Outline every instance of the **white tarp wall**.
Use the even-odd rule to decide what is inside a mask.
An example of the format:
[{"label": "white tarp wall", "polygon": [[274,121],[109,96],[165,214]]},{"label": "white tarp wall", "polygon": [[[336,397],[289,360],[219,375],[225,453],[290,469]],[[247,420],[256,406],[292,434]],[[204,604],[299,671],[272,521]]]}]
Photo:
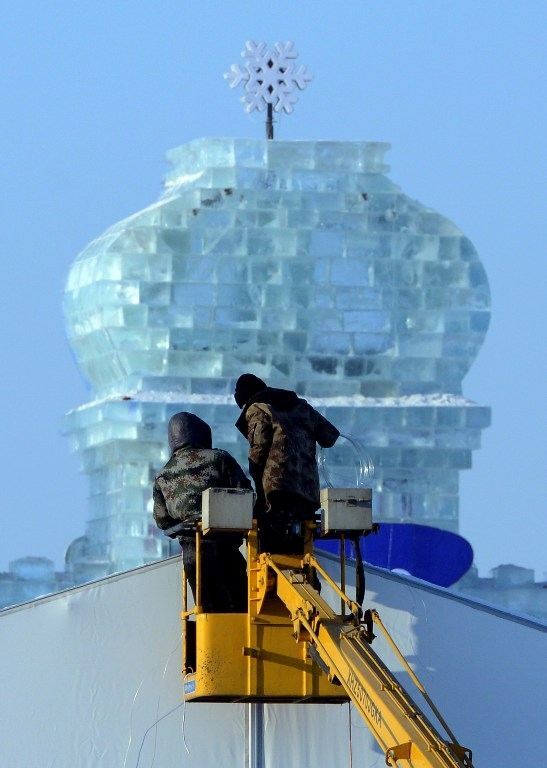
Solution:
[{"label": "white tarp wall", "polygon": [[[182,704],[180,670],[180,562],[173,559],[0,612],[0,767],[5,768],[242,768],[249,764],[245,705]],[[505,614],[409,578],[367,569],[367,605],[375,606],[462,743],[473,748],[476,768],[511,768],[542,764],[544,715],[547,710],[545,626]],[[349,706],[269,705],[264,708],[264,768],[336,768],[349,766]],[[351,713],[353,765],[363,768],[385,765],[355,711]],[[394,671],[398,669],[379,638],[374,646]],[[410,691],[421,706],[419,693]]]}]

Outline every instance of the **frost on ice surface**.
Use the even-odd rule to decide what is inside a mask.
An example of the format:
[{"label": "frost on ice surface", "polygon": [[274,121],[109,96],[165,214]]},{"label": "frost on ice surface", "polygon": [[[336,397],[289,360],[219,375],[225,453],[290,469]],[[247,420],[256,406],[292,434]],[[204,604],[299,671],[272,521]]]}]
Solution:
[{"label": "frost on ice surface", "polygon": [[277,42],[270,50],[264,42],[247,41],[241,55],[245,62],[243,66],[235,63],[224,76],[232,89],[242,85],[245,92],[242,98],[246,111],[251,112],[255,110],[263,111],[267,104],[272,104],[275,111],[291,113],[298,98],[296,90],[304,90],[312,78],[305,65],[297,67],[294,61],[298,55],[292,42]]},{"label": "frost on ice surface", "polygon": [[[469,408],[478,405],[473,401],[468,399],[463,396],[446,393],[437,393],[428,395],[412,395],[397,397],[381,397],[377,398],[360,395],[316,397],[307,398],[310,404],[317,408],[331,407],[354,408],[390,407],[394,408],[409,407],[464,407]],[[182,401],[188,405],[234,405],[234,399],[232,394],[221,394],[187,393],[182,396],[180,391],[174,390],[167,391],[159,390],[136,390],[127,394],[124,398],[135,402],[178,404]],[[121,398],[109,396],[81,406],[73,412],[102,404],[119,402]]]}]

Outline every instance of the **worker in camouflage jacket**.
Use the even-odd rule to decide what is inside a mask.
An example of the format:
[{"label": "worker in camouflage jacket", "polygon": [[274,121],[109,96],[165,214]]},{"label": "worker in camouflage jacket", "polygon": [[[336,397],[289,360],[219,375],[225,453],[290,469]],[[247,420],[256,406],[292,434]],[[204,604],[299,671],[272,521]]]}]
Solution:
[{"label": "worker in camouflage jacket", "polygon": [[[168,437],[171,456],[164,468],[156,476],[153,492],[154,506],[153,514],[158,527],[165,531],[183,523],[190,528],[201,519],[201,508],[202,492],[211,487],[251,489],[251,484],[236,460],[226,451],[212,448],[212,436],[210,426],[194,414],[183,412],[176,414],[169,420]],[[222,534],[211,534],[203,538],[201,550],[202,560],[201,596],[203,609],[207,612],[243,612],[247,610],[247,589],[246,562],[239,550],[242,540],[242,535],[226,533]],[[189,531],[179,535],[185,569],[194,597],[196,584],[196,563],[195,536]],[[176,530],[168,533],[172,538],[178,535]]]},{"label": "worker in camouflage jacket", "polygon": [[270,388],[260,379],[252,374],[244,374],[237,380],[234,397],[242,412],[236,423],[237,428],[249,442],[249,471],[255,483],[257,498],[256,512],[261,530],[261,548],[280,553],[302,546],[302,538],[298,533],[295,540],[290,538],[291,521],[312,519],[319,504],[319,481],[316,457],[316,444],[330,448],[337,440],[339,432],[333,425],[293,391]]}]

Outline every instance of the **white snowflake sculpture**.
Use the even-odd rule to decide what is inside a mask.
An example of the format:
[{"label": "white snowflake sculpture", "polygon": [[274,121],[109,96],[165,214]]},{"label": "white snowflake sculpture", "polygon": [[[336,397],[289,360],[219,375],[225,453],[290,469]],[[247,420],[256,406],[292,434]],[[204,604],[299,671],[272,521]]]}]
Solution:
[{"label": "white snowflake sculpture", "polygon": [[256,43],[252,41],[247,41],[241,55],[245,61],[244,65],[234,64],[224,76],[232,89],[243,84],[245,93],[241,100],[245,105],[245,110],[250,113],[254,110],[263,111],[270,104],[276,112],[291,113],[298,98],[296,90],[303,90],[313,78],[304,66],[296,67],[294,61],[298,56],[293,42],[277,43],[270,50],[265,42]]}]

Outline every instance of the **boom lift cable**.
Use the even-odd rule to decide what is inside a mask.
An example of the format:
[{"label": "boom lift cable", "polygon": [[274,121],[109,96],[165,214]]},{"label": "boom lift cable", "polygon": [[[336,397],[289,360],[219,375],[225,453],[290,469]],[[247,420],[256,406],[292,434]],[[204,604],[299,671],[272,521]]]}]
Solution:
[{"label": "boom lift cable", "polygon": [[431,699],[425,688],[411,667],[391,636],[376,610],[372,608],[371,613],[374,622],[380,629],[395,654],[430,707],[452,741],[455,746],[461,748],[461,746],[444,718],[436,706]]}]

